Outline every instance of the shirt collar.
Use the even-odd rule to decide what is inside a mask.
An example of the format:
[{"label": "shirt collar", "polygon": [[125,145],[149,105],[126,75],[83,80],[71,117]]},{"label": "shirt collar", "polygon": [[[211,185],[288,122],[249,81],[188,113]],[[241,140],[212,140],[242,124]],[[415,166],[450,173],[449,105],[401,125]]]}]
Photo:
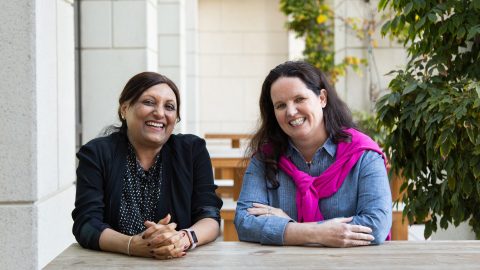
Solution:
[{"label": "shirt collar", "polygon": [[[323,148],[333,159],[336,153],[337,147],[337,146],[333,141],[333,140],[330,136],[324,143],[324,145],[318,149],[317,150],[314,156],[318,156],[317,155]],[[291,140],[289,140],[289,147],[287,151],[287,155],[291,155],[294,152],[298,152],[296,153],[300,154],[300,152],[295,146]]]}]

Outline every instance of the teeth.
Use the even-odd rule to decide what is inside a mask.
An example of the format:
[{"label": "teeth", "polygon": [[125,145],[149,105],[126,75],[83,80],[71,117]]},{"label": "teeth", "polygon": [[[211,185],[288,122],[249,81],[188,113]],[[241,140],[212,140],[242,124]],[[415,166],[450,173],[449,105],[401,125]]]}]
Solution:
[{"label": "teeth", "polygon": [[294,126],[298,126],[304,123],[305,119],[306,118],[300,118],[296,119],[292,121],[289,122],[290,125]]},{"label": "teeth", "polygon": [[163,123],[159,123],[151,121],[147,121],[149,122],[146,122],[146,125],[155,127],[162,128],[165,126]]}]

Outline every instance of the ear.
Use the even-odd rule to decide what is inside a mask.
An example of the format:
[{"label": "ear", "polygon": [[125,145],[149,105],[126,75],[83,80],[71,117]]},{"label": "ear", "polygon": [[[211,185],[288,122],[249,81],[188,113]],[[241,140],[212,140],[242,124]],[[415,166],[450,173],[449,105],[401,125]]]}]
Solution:
[{"label": "ear", "polygon": [[320,92],[320,93],[319,97],[322,108],[325,108],[327,104],[327,91],[325,89],[321,89]]},{"label": "ear", "polygon": [[126,117],[126,113],[128,108],[128,104],[129,103],[125,102],[121,105],[120,109],[121,115],[124,117],[122,118]]}]

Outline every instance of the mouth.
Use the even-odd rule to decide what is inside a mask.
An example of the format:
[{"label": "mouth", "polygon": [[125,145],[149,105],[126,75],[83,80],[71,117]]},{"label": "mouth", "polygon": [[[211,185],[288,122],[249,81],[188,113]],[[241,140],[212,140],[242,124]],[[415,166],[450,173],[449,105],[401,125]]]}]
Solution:
[{"label": "mouth", "polygon": [[306,118],[305,117],[301,117],[291,121],[289,121],[289,123],[292,127],[296,127],[301,125],[305,122]]},{"label": "mouth", "polygon": [[152,121],[146,121],[145,124],[150,127],[159,128],[164,128],[165,126],[165,124],[160,122]]}]

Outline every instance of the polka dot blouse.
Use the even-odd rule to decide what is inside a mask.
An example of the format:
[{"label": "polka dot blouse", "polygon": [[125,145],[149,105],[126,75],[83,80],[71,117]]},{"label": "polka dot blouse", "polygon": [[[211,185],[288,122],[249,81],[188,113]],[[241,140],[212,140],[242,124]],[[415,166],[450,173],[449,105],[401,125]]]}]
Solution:
[{"label": "polka dot blouse", "polygon": [[144,221],[148,220],[156,222],[155,215],[161,194],[162,174],[162,164],[159,152],[156,157],[154,163],[146,172],[137,159],[133,146],[129,143],[127,158],[127,168],[124,177],[124,185],[121,197],[119,227],[119,231],[124,234],[133,235],[140,233],[145,230]]}]

